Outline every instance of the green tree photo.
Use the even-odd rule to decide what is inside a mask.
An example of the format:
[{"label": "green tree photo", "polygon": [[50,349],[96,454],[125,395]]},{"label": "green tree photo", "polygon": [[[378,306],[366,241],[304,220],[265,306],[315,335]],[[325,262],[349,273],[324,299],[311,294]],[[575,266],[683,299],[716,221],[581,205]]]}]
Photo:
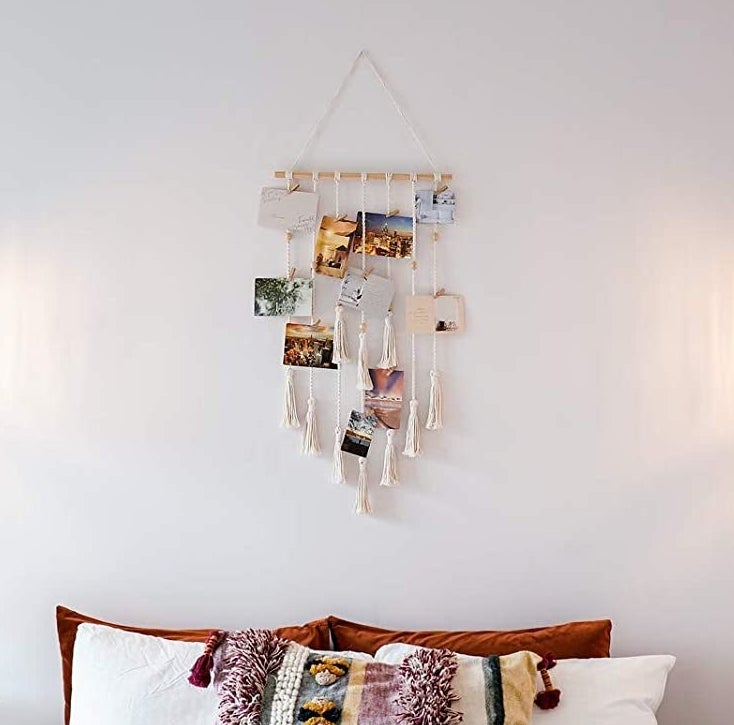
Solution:
[{"label": "green tree photo", "polygon": [[284,277],[278,278],[256,278],[255,283],[255,291],[254,312],[256,316],[307,316],[311,314],[312,283],[311,279],[298,279],[290,280]]}]

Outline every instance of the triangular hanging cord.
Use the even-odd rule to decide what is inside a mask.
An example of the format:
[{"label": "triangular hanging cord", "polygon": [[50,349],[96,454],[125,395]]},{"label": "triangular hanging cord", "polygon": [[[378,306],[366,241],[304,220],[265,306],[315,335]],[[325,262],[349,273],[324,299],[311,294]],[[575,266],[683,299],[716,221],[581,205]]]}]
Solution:
[{"label": "triangular hanging cord", "polygon": [[426,146],[419,136],[415,128],[393,94],[384,77],[377,68],[365,49],[359,52],[324,112],[312,129],[304,145],[294,161],[289,168],[290,172],[294,171],[312,145],[317,139],[323,128],[324,123],[333,112],[360,62],[364,60],[368,65],[392,103],[398,114],[411,134],[415,142],[425,157],[434,173],[438,171],[437,167]]}]

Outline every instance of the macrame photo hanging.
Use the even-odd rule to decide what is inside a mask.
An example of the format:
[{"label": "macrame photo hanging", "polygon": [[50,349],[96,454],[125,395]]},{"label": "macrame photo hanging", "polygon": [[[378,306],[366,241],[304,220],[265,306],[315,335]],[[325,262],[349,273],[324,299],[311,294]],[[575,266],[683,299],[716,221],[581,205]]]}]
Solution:
[{"label": "macrame photo hanging", "polygon": [[[464,299],[439,288],[440,232],[455,221],[455,194],[446,184],[453,176],[440,171],[383,76],[365,50],[360,52],[290,168],[273,173],[285,186],[264,187],[261,193],[258,221],[261,226],[281,231],[285,250],[285,274],[278,278],[276,270],[267,270],[254,281],[254,315],[260,318],[285,318],[282,354],[284,381],[281,427],[301,429],[299,448],[304,456],[321,456],[320,416],[333,420],[330,479],[341,486],[350,482],[348,459],[357,461],[355,513],[371,514],[369,460],[382,454],[378,486],[394,489],[400,482],[400,456],[411,460],[421,455],[421,428],[432,431],[443,428],[443,380],[439,367],[440,339],[464,329]],[[431,170],[422,172],[308,171],[298,168],[303,157],[314,144],[359,64],[365,63],[403,121]],[[315,376],[331,377],[335,390],[333,414],[323,409],[316,395]],[[342,184],[358,184],[359,206],[343,209]],[[431,358],[425,362],[419,360],[416,336],[432,335]],[[376,184],[384,188],[384,201],[375,208],[367,203]],[[298,276],[295,270],[307,259],[309,273]],[[409,200],[410,214],[402,214],[396,206]],[[424,256],[430,260],[427,276],[420,273]],[[308,394],[299,402],[296,390],[307,387]],[[330,312],[316,318],[317,303]],[[371,359],[370,340],[381,351]],[[427,390],[427,400],[420,406],[419,396]],[[428,241],[422,230],[431,229]],[[405,360],[399,364],[401,347]]]}]

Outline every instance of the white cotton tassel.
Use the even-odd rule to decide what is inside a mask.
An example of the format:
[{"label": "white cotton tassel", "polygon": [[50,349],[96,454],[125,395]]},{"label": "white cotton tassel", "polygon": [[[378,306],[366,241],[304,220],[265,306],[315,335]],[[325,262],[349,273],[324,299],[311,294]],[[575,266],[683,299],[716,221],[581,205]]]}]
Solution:
[{"label": "white cotton tassel", "polygon": [[384,322],[382,355],[377,367],[381,369],[394,370],[397,366],[397,356],[395,334],[392,318],[392,311],[388,311]]},{"label": "white cotton tassel", "polygon": [[407,425],[405,445],[403,455],[412,458],[417,457],[420,453],[420,428],[418,418],[418,402],[415,398],[410,401],[410,411]]},{"label": "white cotton tassel", "polygon": [[319,455],[321,451],[318,438],[315,409],[315,401],[313,397],[309,397],[305,422],[305,428],[302,443],[302,454],[312,456]]},{"label": "white cotton tassel", "polygon": [[394,443],[394,439],[395,431],[391,429],[387,429],[387,441],[385,450],[382,477],[379,486],[392,487],[399,485],[399,478],[397,468],[397,460]]},{"label": "white cotton tassel", "polygon": [[346,331],[343,316],[343,306],[337,305],[335,309],[334,341],[332,359],[333,363],[340,363],[349,362],[349,356]]},{"label": "white cotton tassel", "polygon": [[332,481],[337,484],[344,484],[346,481],[344,470],[343,454],[341,449],[342,439],[342,430],[338,425],[335,429],[335,436],[333,454]]},{"label": "white cotton tassel", "polygon": [[287,367],[286,374],[286,380],[284,392],[284,403],[281,421],[281,427],[288,428],[296,428],[300,427],[300,421],[298,416],[292,370]]},{"label": "white cotton tassel", "polygon": [[358,372],[357,385],[357,390],[372,390],[373,386],[368,367],[367,354],[366,333],[363,329],[359,334]]},{"label": "white cotton tassel", "polygon": [[358,514],[371,514],[372,512],[367,489],[367,480],[366,459],[362,457],[359,462],[359,469],[358,486],[354,511]]},{"label": "white cotton tassel", "polygon": [[442,413],[442,390],[438,371],[431,370],[430,374],[431,378],[431,382],[429,398],[429,407],[426,421],[425,428],[429,430],[437,430],[443,428]]}]

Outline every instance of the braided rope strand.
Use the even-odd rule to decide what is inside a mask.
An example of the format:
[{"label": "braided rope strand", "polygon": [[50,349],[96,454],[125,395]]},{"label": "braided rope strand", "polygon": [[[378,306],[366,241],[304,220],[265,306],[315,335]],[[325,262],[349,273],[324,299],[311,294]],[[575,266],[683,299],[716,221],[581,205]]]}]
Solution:
[{"label": "braided rope strand", "polygon": [[[420,427],[418,419],[418,402],[416,398],[416,356],[415,333],[411,333],[411,395],[409,415],[406,430],[406,436],[403,456],[414,458],[420,454]],[[417,174],[411,173],[412,213],[413,245],[413,258],[411,268],[411,294],[415,297],[416,291],[417,257],[418,246],[417,223],[415,201]]]}]

